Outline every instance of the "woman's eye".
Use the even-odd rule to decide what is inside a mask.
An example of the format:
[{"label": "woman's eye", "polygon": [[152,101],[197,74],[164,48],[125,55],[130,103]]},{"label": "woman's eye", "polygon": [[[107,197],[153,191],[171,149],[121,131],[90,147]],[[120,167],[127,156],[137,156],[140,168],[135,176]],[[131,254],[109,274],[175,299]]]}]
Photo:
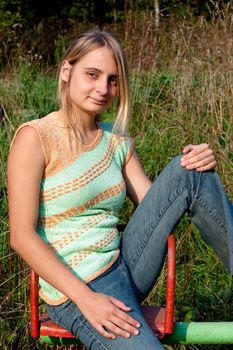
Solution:
[{"label": "woman's eye", "polygon": [[97,73],[93,72],[88,72],[87,74],[90,76],[88,77],[95,78],[97,77]]},{"label": "woman's eye", "polygon": [[110,79],[109,80],[112,85],[117,85],[117,81],[118,83],[117,78],[118,77],[113,76],[115,77],[110,77]]}]

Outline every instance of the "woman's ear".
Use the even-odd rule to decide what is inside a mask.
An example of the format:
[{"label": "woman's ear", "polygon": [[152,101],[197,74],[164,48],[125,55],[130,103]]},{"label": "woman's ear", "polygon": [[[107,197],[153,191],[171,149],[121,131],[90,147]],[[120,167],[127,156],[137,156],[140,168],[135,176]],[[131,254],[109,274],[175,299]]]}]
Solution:
[{"label": "woman's ear", "polygon": [[65,82],[68,82],[71,68],[71,66],[67,60],[65,60],[64,62],[63,60],[60,71],[60,75],[61,79]]}]

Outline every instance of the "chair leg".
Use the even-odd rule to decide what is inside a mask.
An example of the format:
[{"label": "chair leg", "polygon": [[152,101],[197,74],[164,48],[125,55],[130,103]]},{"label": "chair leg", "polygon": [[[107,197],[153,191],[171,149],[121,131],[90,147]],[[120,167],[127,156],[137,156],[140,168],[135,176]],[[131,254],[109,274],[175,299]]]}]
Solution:
[{"label": "chair leg", "polygon": [[176,240],[174,234],[170,234],[168,237],[168,247],[167,252],[168,256],[167,277],[166,299],[166,303],[165,320],[164,330],[165,334],[171,334],[173,330],[174,324],[174,302],[175,294],[176,272]]},{"label": "chair leg", "polygon": [[30,332],[32,337],[34,338],[38,338],[39,336],[39,319],[38,300],[38,277],[37,273],[33,270],[31,268],[30,277]]}]

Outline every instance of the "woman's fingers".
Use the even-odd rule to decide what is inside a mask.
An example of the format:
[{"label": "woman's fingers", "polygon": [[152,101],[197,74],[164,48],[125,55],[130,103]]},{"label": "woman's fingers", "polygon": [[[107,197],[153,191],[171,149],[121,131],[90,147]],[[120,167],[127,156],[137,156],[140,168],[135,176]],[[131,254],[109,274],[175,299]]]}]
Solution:
[{"label": "woman's fingers", "polygon": [[136,323],[135,322],[139,325],[141,325],[131,317],[126,314],[122,311],[116,308],[111,315],[112,316],[107,317],[102,323],[103,324],[98,323],[95,327],[100,334],[110,339],[115,339],[117,335],[118,336],[121,336],[125,338],[129,338],[132,334],[137,335],[139,334],[139,330],[135,327],[131,325]]},{"label": "woman's fingers", "polygon": [[205,169],[210,169],[215,166],[216,166],[216,161],[214,157],[215,156],[209,155],[211,156],[206,155],[205,158],[200,157],[196,156],[195,155],[194,159],[189,159],[191,160],[184,162],[186,163],[181,163],[182,166],[186,166],[184,167],[188,170],[197,169],[203,167],[207,168]]},{"label": "woman's fingers", "polygon": [[214,160],[209,162],[209,163],[205,165],[201,165],[196,168],[196,170],[201,172],[204,171],[210,170],[215,168],[217,164],[216,160],[214,158]]},{"label": "woman's fingers", "polygon": [[119,300],[111,296],[109,296],[109,298],[113,304],[117,306],[119,308],[123,310],[128,312],[129,311],[132,309],[126,305],[126,304]]},{"label": "woman's fingers", "polygon": [[114,339],[117,337],[112,333],[108,332],[101,324],[97,324],[95,327],[98,332],[103,336],[109,339]]},{"label": "woman's fingers", "polygon": [[137,335],[139,334],[139,330],[134,326],[135,321],[133,318],[129,317],[126,315],[119,315],[113,314],[110,319],[110,320],[114,325],[118,326],[121,330],[126,331],[125,334],[126,337],[131,334]]},{"label": "woman's fingers", "polygon": [[209,145],[210,144],[204,143],[195,145],[191,144],[187,145],[184,147],[182,152],[185,154],[187,154],[193,151],[193,154],[196,154],[208,149],[211,149]]},{"label": "woman's fingers", "polygon": [[[112,302],[116,307],[114,311],[113,315],[118,317],[121,320],[125,321],[130,327],[130,328],[127,329],[132,329],[130,330],[134,331],[136,326],[138,328],[140,327],[140,323],[132,317],[127,313],[131,308],[129,307],[119,300],[111,296],[110,295],[110,299]],[[132,325],[134,327],[131,327]],[[126,312],[124,311],[128,311]]]},{"label": "woman's fingers", "polygon": [[188,170],[196,169],[198,171],[204,171],[212,169],[217,165],[214,154],[213,150],[211,149],[210,148],[208,144],[201,144],[199,145],[190,145],[186,146],[183,150],[184,155],[181,160],[181,166],[185,167]]},{"label": "woman's fingers", "polygon": [[129,338],[131,335],[131,333],[127,331],[122,328],[122,325],[119,326],[112,322],[108,320],[106,320],[104,324],[104,328],[105,328],[111,332],[113,332],[110,334],[113,334],[117,336],[120,336],[125,338]]},{"label": "woman's fingers", "polygon": [[131,325],[131,324],[135,323],[135,320],[131,317],[127,316],[124,312],[119,312],[116,310],[114,315],[113,313],[109,319],[105,320],[103,324],[103,329],[105,333],[107,329],[108,331],[112,332],[108,334],[120,336],[127,338],[129,338],[132,334],[137,335],[139,334],[139,330]]},{"label": "woman's fingers", "polygon": [[140,323],[132,317],[127,313],[131,308],[126,305],[121,301],[111,296],[109,297],[111,301],[115,306],[113,311],[108,321],[104,325],[109,328],[112,332],[116,334],[127,338],[128,337],[132,334],[136,334],[135,335],[139,334],[139,332],[137,328],[140,327]]},{"label": "woman's fingers", "polygon": [[81,305],[80,308],[87,320],[95,327],[98,332],[109,339],[113,339],[117,336],[128,337],[133,334],[137,335],[139,332],[137,328],[140,327],[140,323],[128,314],[131,308],[124,303],[114,297],[99,293],[94,292],[91,298],[87,298],[85,303]]},{"label": "woman's fingers", "polygon": [[206,158],[212,156],[214,157],[214,153],[212,149],[211,150],[208,144],[201,144],[199,145],[189,145],[185,147],[183,151],[184,155],[182,158],[182,163],[183,161],[184,165],[189,165]]}]

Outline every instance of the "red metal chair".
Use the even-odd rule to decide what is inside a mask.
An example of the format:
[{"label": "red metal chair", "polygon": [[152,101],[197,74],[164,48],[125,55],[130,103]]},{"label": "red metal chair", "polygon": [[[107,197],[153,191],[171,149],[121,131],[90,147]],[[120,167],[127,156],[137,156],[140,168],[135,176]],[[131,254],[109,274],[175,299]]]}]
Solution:
[{"label": "red metal chair", "polygon": [[[174,235],[170,234],[168,238],[168,247],[167,252],[168,256],[167,261],[167,275],[166,298],[166,304],[165,308],[153,306],[142,306],[142,311],[144,316],[151,328],[161,340],[166,334],[171,334],[175,325],[174,312],[175,274],[176,276],[176,243]],[[40,338],[40,342],[52,344],[80,344],[80,342],[69,332],[56,324],[49,318],[48,314],[39,315],[38,300],[38,276],[35,271],[31,270],[30,279],[30,333],[33,338]]]}]

